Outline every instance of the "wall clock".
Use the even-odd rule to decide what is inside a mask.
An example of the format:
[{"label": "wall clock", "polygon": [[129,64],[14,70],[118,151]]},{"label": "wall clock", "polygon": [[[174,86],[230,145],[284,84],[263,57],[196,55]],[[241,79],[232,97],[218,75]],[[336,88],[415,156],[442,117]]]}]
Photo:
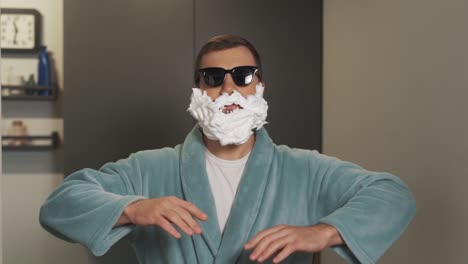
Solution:
[{"label": "wall clock", "polygon": [[35,54],[40,50],[41,36],[41,15],[36,9],[22,9],[2,8],[0,11],[0,45],[2,54],[9,55]]}]

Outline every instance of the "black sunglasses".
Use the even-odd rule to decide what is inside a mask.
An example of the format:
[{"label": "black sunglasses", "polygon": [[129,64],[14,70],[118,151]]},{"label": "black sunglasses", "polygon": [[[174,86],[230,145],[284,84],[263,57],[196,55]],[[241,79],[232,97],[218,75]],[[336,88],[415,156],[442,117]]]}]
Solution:
[{"label": "black sunglasses", "polygon": [[230,73],[232,78],[234,82],[237,86],[246,86],[250,84],[253,80],[254,75],[258,72],[258,67],[254,66],[239,66],[228,70],[218,67],[214,67],[204,68],[199,70],[199,74],[201,74],[206,85],[212,87],[216,87],[221,85],[224,81],[226,73]]}]

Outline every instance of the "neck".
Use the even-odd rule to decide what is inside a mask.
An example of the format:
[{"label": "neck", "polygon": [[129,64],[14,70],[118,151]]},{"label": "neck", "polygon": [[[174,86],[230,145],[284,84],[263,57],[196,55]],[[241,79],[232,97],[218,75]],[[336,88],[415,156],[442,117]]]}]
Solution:
[{"label": "neck", "polygon": [[218,140],[213,140],[209,139],[203,134],[203,140],[206,147],[210,152],[216,156],[221,159],[228,160],[235,160],[240,159],[249,153],[253,148],[255,141],[255,133],[246,142],[240,145],[233,145],[235,144],[230,145],[222,146]]}]

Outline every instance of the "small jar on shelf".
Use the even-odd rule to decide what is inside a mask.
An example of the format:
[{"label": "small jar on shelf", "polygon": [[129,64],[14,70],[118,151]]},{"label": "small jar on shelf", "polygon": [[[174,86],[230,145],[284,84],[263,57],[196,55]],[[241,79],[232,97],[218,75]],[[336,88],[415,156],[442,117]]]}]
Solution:
[{"label": "small jar on shelf", "polygon": [[[26,125],[20,120],[13,120],[11,124],[7,129],[6,132],[6,136],[14,136],[27,137],[28,135],[28,130]],[[31,145],[31,140],[26,138],[20,138],[18,139],[10,139],[5,142],[6,145],[13,146],[26,146]]]}]

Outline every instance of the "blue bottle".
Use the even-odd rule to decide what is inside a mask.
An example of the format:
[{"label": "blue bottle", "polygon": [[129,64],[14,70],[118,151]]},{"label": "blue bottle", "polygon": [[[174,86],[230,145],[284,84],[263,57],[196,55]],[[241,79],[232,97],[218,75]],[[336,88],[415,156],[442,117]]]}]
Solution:
[{"label": "blue bottle", "polygon": [[[43,86],[50,86],[51,82],[51,74],[50,59],[47,51],[47,47],[45,46],[41,46],[39,54],[38,69],[38,85]],[[40,89],[39,94],[45,96],[50,95],[50,89],[46,90],[41,90]]]}]

